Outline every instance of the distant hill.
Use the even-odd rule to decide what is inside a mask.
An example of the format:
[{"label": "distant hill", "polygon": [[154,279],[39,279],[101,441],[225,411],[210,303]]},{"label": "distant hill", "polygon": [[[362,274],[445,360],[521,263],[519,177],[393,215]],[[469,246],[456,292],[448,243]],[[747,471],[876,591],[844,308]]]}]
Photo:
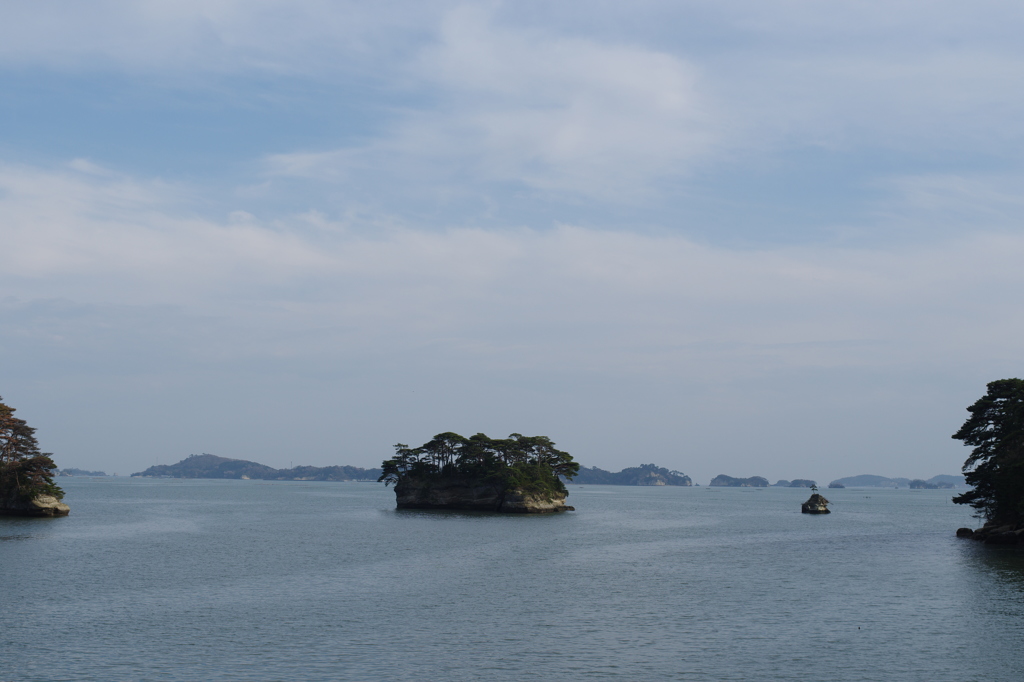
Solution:
[{"label": "distant hill", "polygon": [[938,475],[926,480],[902,478],[890,478],[874,475],[860,475],[837,479],[831,483],[838,483],[845,487],[887,487],[891,488],[902,487],[927,488],[933,487],[938,488],[966,487],[966,483],[964,477],[960,475]]},{"label": "distant hill", "polygon": [[767,479],[757,476],[746,478],[736,478],[724,475],[718,475],[710,481],[709,486],[726,487],[768,487],[769,483]]},{"label": "distant hill", "polygon": [[637,485],[642,486],[659,485],[692,486],[692,479],[681,472],[673,471],[651,464],[646,464],[635,467],[631,467],[615,473],[596,468],[581,467],[577,475],[572,479],[572,483],[600,485]]},{"label": "distant hill", "polygon": [[200,455],[191,455],[177,464],[152,466],[142,472],[132,474],[133,477],[159,477],[182,478],[221,479],[301,480],[314,481],[376,480],[382,473],[381,469],[366,469],[349,466],[332,466],[324,467],[302,466],[280,470],[254,462],[243,460],[226,458],[205,453]]}]

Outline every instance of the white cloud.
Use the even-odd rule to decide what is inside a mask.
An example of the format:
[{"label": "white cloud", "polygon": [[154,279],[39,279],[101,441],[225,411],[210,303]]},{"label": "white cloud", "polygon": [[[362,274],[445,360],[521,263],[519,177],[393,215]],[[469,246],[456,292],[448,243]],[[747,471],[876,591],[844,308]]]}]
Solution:
[{"label": "white cloud", "polygon": [[[242,275],[238,268],[257,268],[259,277],[274,278],[285,272],[315,270],[325,259],[316,250],[285,231],[278,231],[235,219],[218,224],[189,213],[189,201],[194,198],[189,189],[156,181],[141,181],[115,174],[81,159],[70,164],[66,170],[48,171],[24,166],[0,165],[0,212],[4,217],[2,229],[4,247],[0,252],[0,268],[7,282],[22,281],[38,291],[56,287],[50,295],[63,295],[59,288],[77,280],[106,282],[128,300],[147,300],[153,286],[194,293],[201,288]],[[127,280],[136,283],[125,288]]]},{"label": "white cloud", "polygon": [[937,235],[953,230],[957,231],[977,229],[991,230],[996,229],[1018,231],[1024,214],[1024,176],[989,173],[968,176],[948,173],[894,177],[879,181],[878,186],[889,191],[892,199],[879,207],[878,214],[886,224],[911,226]]},{"label": "white cloud", "polygon": [[360,168],[388,166],[397,178],[419,182],[415,175],[442,175],[448,181],[512,183],[547,192],[567,192],[592,198],[634,197],[662,178],[683,172],[713,147],[717,128],[713,103],[700,94],[698,69],[672,55],[632,46],[602,44],[587,40],[495,26],[488,13],[464,7],[451,13],[443,24],[437,44],[421,53],[411,69],[417,81],[431,90],[437,107],[410,112],[390,133],[364,147],[330,152],[277,155],[270,160],[274,173],[344,180]]},{"label": "white cloud", "polygon": [[217,73],[262,72],[319,77],[356,67],[367,54],[396,49],[446,4],[427,1],[413,3],[382,1],[369,6],[358,2],[313,0],[98,0],[86,4],[53,0],[11,0],[0,5],[0,63],[15,65],[39,65],[77,71],[109,70],[133,73]]},{"label": "white cloud", "polygon": [[[294,152],[269,157],[272,174],[324,180],[376,206],[400,204],[411,195],[499,204],[542,196],[571,203],[650,199],[654,191],[685,202],[688,172],[770,166],[776,154],[798,154],[808,146],[846,154],[936,155],[936,150],[1017,158],[1018,127],[1024,110],[1024,56],[1016,39],[1023,12],[1007,3],[895,2],[880,10],[859,2],[705,3],[647,3],[639,7],[569,3],[547,8],[506,3],[407,2],[359,3],[312,0],[283,1],[103,0],[90,4],[15,0],[0,7],[0,64],[18,68],[44,66],[88,73],[128,72],[140,76],[185,75],[186,91],[209,74],[276,74],[329,83],[337,98],[379,124],[360,129],[366,144],[338,148],[336,140],[315,141]],[[261,87],[258,97],[288,99],[287,90]],[[316,104],[329,110],[339,104],[320,92]],[[267,152],[290,148],[268,139]]]},{"label": "white cloud", "polygon": [[[313,328],[327,321],[344,321],[348,343],[365,348],[383,345],[398,352],[428,341],[476,351],[481,361],[599,366],[610,372],[654,371],[692,377],[733,376],[741,363],[751,363],[768,373],[795,366],[890,366],[901,363],[942,363],[979,342],[993,355],[1006,355],[1024,329],[1016,294],[1024,285],[1018,263],[1024,252],[1024,237],[1011,233],[983,233],[923,246],[854,250],[823,246],[740,250],[698,244],[680,236],[592,230],[568,225],[545,231],[458,229],[425,231],[411,227],[362,228],[313,214],[269,223],[241,210],[216,221],[188,214],[188,191],[97,171],[0,167],[0,211],[5,217],[0,265],[2,292],[20,299],[61,298],[105,305],[160,304],[248,319],[244,326],[269,329],[287,319],[293,329]],[[244,344],[260,347],[261,333],[254,333]]]}]

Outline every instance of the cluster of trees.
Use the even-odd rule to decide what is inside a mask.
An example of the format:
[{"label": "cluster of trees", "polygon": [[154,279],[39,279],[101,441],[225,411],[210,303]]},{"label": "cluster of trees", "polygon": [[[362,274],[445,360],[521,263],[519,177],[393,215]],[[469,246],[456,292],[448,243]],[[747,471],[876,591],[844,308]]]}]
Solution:
[{"label": "cluster of trees", "polygon": [[559,477],[571,479],[580,469],[570,454],[555,448],[555,443],[545,436],[524,436],[515,432],[505,439],[493,439],[481,433],[468,438],[452,432],[444,432],[415,449],[405,444],[395,444],[395,456],[384,461],[379,481],[396,485],[407,479],[444,478],[501,481],[512,487],[565,489]]},{"label": "cluster of trees", "polygon": [[34,434],[36,429],[28,426],[26,421],[13,416],[15,409],[3,403],[0,397],[0,508],[5,500],[12,501],[17,498],[28,500],[40,495],[50,495],[58,499],[63,499],[64,493],[53,481],[53,473],[56,468],[50,454],[41,452]]},{"label": "cluster of trees", "polygon": [[971,505],[989,522],[995,524],[1024,524],[1024,380],[1014,378],[994,381],[987,385],[987,393],[967,409],[971,416],[952,437],[973,448],[963,467],[966,482],[974,487],[952,499],[955,503]]}]

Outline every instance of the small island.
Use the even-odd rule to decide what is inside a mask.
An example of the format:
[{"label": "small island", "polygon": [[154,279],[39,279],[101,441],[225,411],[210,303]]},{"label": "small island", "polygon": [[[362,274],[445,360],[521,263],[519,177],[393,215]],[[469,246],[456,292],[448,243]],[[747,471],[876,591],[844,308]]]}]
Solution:
[{"label": "small island", "polygon": [[721,474],[712,479],[708,486],[719,487],[769,487],[769,481],[763,477],[757,476],[746,478],[737,478]]},{"label": "small island", "polygon": [[399,509],[440,509],[485,511],[507,513],[549,513],[574,510],[564,503],[568,493],[561,478],[570,479],[579,471],[579,466],[568,453],[556,449],[549,438],[542,436],[529,437],[513,433],[506,439],[492,439],[481,433],[468,438],[446,431],[418,448],[411,448],[405,444],[396,444],[394,457],[383,462],[380,481],[395,485],[396,504]]},{"label": "small island", "polygon": [[785,479],[781,479],[772,487],[778,487],[809,488],[816,487],[816,481],[809,479],[795,479],[791,481]]},{"label": "small island", "polygon": [[23,420],[13,416],[15,409],[3,403],[0,397],[0,515],[48,517],[68,515],[70,508],[62,502],[64,491],[53,483],[53,473],[56,467],[49,453],[41,453],[34,434],[35,430]]},{"label": "small island", "polygon": [[829,502],[826,498],[818,493],[818,487],[815,485],[811,487],[812,493],[808,500],[801,505],[801,512],[807,514],[829,514],[830,512],[827,506]]}]

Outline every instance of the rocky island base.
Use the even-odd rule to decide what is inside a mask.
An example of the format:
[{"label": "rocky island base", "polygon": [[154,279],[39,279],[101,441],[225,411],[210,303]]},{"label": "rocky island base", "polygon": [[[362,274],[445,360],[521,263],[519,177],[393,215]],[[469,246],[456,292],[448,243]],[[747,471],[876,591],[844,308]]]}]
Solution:
[{"label": "rocky island base", "polygon": [[473,481],[446,480],[442,481],[424,480],[420,481],[407,479],[395,486],[396,506],[400,509],[440,509],[532,514],[537,513],[554,513],[574,510],[574,507],[565,504],[567,492],[529,492],[519,489],[505,489],[499,485],[482,485]]},{"label": "rocky island base", "polygon": [[956,533],[957,537],[971,539],[993,545],[1019,545],[1024,546],[1024,524],[1008,524],[990,523],[978,529],[964,528],[958,529]]},{"label": "rocky island base", "polygon": [[25,500],[10,496],[0,502],[0,516],[52,517],[69,515],[70,507],[52,495],[38,495],[28,500]]}]

